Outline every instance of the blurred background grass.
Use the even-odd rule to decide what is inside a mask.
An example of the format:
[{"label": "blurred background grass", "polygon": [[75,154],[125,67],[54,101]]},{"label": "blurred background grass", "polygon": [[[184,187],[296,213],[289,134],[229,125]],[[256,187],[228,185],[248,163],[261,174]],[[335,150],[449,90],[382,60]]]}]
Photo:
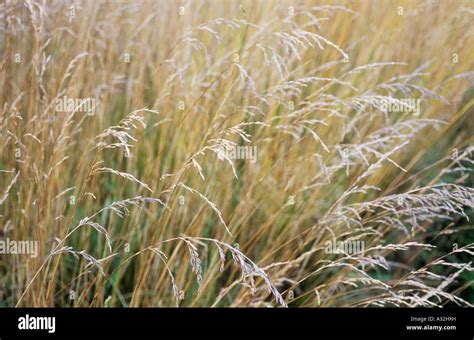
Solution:
[{"label": "blurred background grass", "polygon": [[[437,129],[429,127],[417,133],[394,159],[407,170],[406,174],[387,162],[363,182],[380,188],[381,192],[353,195],[350,202],[360,202],[429,185],[434,179],[456,184],[460,177],[457,173],[437,178],[447,162],[433,165],[457,149],[461,151],[473,144],[473,56],[472,2],[455,1],[223,1],[56,2],[7,1],[2,3],[1,74],[2,139],[0,168],[21,174],[5,203],[1,205],[0,220],[4,237],[38,240],[41,254],[35,259],[1,256],[2,305],[63,306],[171,306],[175,305],[169,274],[156,255],[150,252],[131,258],[134,254],[165,239],[185,235],[218,239],[236,246],[262,267],[299,258],[331,236],[320,228],[332,206],[366,169],[361,163],[351,167],[349,177],[342,168],[331,179],[331,184],[304,189],[323,177],[315,153],[328,165],[340,163],[338,150],[349,144],[357,144],[379,129],[411,119],[411,113],[385,116],[343,105],[339,112],[347,118],[328,115],[323,106],[305,113],[303,118],[291,116],[290,101],[299,110],[312,101],[344,102],[379,91],[378,85],[400,75],[448,100],[414,90],[409,96],[423,99],[421,119],[436,119],[448,122]],[[252,295],[245,284],[232,285],[242,274],[229,262],[220,274],[218,253],[210,244],[202,254],[203,277],[200,292],[183,243],[171,243],[161,246],[182,293],[181,306],[218,306],[267,305],[271,299],[259,280],[257,297]],[[374,294],[344,285],[333,296],[331,286],[354,274],[337,268],[314,276],[322,261],[337,258],[319,252],[294,266],[274,267],[267,273],[292,306],[353,306]],[[94,219],[112,235],[114,257],[103,262],[106,277],[88,271],[87,262],[66,254],[55,257],[40,269],[55,244],[55,238],[61,239],[82,219],[119,200],[140,195],[164,198],[170,209],[151,204],[141,209],[133,208],[125,219],[105,212]],[[437,251],[411,250],[386,257],[416,269],[453,249],[453,244],[466,245],[474,243],[472,223],[460,216],[448,222],[435,221],[427,225],[427,232],[413,235],[413,240],[437,245]],[[205,179],[187,161],[203,147],[222,137],[221,132],[242,122],[269,124],[244,126],[258,150],[258,162],[235,161],[238,180],[233,175],[230,165],[209,153],[198,157]],[[146,107],[160,112],[144,114],[147,127],[128,130],[134,138],[131,157],[124,157],[123,148],[97,150],[99,133],[119,123],[129,112]],[[290,31],[298,28],[317,33],[335,45],[320,41],[324,48],[301,48],[299,60],[273,33]],[[109,256],[103,235],[91,228],[81,228],[68,239],[67,245],[99,258]],[[98,106],[92,116],[57,114],[52,106],[56,97],[95,98]],[[252,91],[252,80],[259,95],[269,93],[273,87],[310,76],[347,80],[358,90],[333,82],[310,81],[297,91],[288,87],[265,103]],[[328,154],[312,133],[299,127],[297,139],[279,126],[296,126],[304,119],[325,119],[325,125],[310,126],[331,150]],[[215,212],[197,195],[180,188],[165,192],[180,181],[197,190],[217,205],[233,235],[227,234]],[[456,295],[473,302],[472,271],[463,271],[453,289]],[[148,184],[154,194],[111,172],[93,176],[93,170],[103,166],[128,173]],[[397,281],[403,274],[401,269],[367,271],[375,278],[388,283]],[[398,243],[403,238],[400,232],[383,229],[384,239],[367,239],[367,245]],[[278,60],[267,63],[260,44],[268,55],[274,52],[283,55],[288,74],[280,75]],[[407,65],[374,66],[347,76],[351,70],[365,64],[400,62]],[[472,260],[466,253],[451,256],[454,263],[466,263]],[[2,191],[11,182],[12,173],[0,173]],[[345,226],[338,224],[331,227],[338,236],[345,237]],[[226,137],[241,145],[246,144],[238,133]],[[472,189],[472,174],[458,182]],[[346,63],[335,46],[339,46],[351,57]],[[216,298],[227,286],[234,285],[218,303]],[[315,299],[314,288],[327,298],[321,303]],[[245,78],[234,64],[242,65],[251,80]],[[69,291],[77,292],[76,300],[69,299]],[[19,63],[14,62],[16,53],[22,57]],[[446,236],[441,230],[455,230]],[[252,108],[260,107],[264,116]],[[296,299],[287,298],[290,290]]]}]

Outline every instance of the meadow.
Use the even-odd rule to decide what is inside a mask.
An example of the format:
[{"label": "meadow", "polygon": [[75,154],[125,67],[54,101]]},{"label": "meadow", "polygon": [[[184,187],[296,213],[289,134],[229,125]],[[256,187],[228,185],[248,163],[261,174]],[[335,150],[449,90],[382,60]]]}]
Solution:
[{"label": "meadow", "polygon": [[474,3],[470,1],[241,1],[193,0],[83,1],[5,0],[0,3],[0,234],[0,306],[67,307],[410,307],[473,306],[474,184]]}]

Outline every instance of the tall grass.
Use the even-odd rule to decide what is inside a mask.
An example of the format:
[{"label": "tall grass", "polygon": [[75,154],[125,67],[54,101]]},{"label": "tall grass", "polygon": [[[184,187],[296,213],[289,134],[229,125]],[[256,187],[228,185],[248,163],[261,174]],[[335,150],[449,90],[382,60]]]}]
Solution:
[{"label": "tall grass", "polygon": [[[473,172],[473,88],[474,40],[472,3],[459,1],[339,1],[335,2],[233,1],[4,1],[0,5],[0,140],[0,226],[3,239],[38,241],[39,256],[0,254],[0,300],[4,306],[309,306],[334,307],[398,306],[405,307],[458,305],[472,306],[474,240],[470,215],[474,206]],[[86,112],[76,105],[73,110],[58,110],[59,101],[94,98],[93,112]],[[235,159],[230,152],[240,146],[257,147],[256,159]],[[329,251],[328,246],[336,244],[363,244],[363,252]],[[420,100],[420,112],[414,112],[405,99]]]}]

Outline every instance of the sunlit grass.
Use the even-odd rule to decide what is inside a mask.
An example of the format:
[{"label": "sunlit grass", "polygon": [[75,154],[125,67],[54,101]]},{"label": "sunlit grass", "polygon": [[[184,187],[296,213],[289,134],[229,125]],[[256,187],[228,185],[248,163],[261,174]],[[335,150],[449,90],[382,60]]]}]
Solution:
[{"label": "sunlit grass", "polygon": [[[474,203],[473,176],[473,113],[474,9],[469,2],[368,1],[352,2],[213,1],[176,3],[172,1],[94,1],[74,2],[8,1],[0,4],[0,94],[0,230],[4,239],[38,241],[38,256],[0,254],[0,298],[4,306],[315,306],[331,307],[472,305],[472,258],[474,247],[471,216]],[[58,101],[93,99],[93,110],[58,108]],[[363,244],[363,251],[329,251],[328,244]],[[236,160],[236,150],[257,150]],[[419,103],[419,111],[409,105]]]}]

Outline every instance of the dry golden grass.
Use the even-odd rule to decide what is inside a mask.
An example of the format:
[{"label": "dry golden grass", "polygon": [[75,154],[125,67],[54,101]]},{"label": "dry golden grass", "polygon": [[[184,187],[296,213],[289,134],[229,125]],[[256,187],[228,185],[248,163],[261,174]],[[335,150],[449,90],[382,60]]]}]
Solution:
[{"label": "dry golden grass", "polygon": [[[172,1],[3,1],[0,5],[0,210],[0,226],[3,239],[36,241],[39,256],[0,254],[0,299],[4,306],[396,306],[472,305],[472,259],[474,243],[469,215],[474,207],[473,170],[473,120],[474,8],[471,1],[190,1],[179,3]],[[256,159],[234,159],[231,152],[238,146],[256,147]],[[335,242],[363,245],[363,252],[333,252],[328,247]],[[418,115],[404,100],[421,100]],[[80,105],[85,98],[94,99],[91,113]],[[59,106],[71,98],[75,102],[72,110]]]}]

